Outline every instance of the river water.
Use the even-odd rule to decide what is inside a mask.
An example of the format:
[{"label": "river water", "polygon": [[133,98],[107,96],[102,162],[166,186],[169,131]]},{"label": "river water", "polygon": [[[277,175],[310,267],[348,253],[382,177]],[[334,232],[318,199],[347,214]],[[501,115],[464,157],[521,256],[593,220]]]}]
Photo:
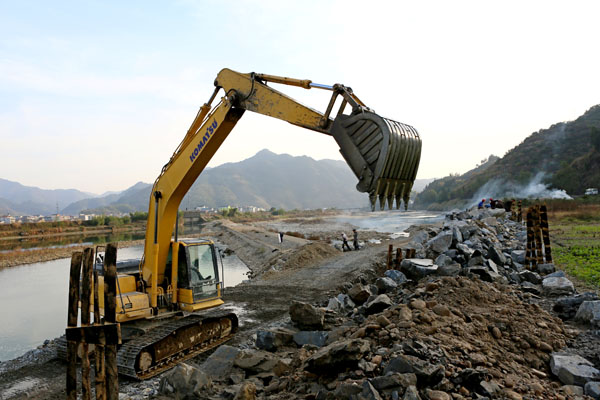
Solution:
[{"label": "river water", "polygon": [[[52,261],[37,263],[0,270],[0,339],[0,361],[12,359],[19,356],[43,343],[47,339],[58,337],[64,333],[67,321],[68,287],[68,281],[70,265],[70,259],[61,259]],[[225,287],[232,287],[246,279],[247,266],[237,256],[231,255],[223,257]],[[118,250],[118,259],[140,258],[143,252],[143,246],[137,246]]]}]

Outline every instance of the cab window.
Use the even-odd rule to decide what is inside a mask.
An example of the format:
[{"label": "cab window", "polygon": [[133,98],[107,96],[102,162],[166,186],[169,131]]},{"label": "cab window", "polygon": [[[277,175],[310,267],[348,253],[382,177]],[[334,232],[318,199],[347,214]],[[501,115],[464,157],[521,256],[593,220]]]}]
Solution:
[{"label": "cab window", "polygon": [[190,265],[190,274],[189,279],[192,286],[203,281],[217,279],[214,263],[214,258],[212,246],[208,245],[197,245],[193,246],[188,246]]}]

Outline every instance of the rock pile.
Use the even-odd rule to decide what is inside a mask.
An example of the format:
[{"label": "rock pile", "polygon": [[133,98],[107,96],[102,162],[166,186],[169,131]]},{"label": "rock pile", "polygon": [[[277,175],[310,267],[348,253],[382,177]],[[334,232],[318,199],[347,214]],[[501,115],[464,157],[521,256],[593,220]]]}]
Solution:
[{"label": "rock pile", "polygon": [[[403,259],[399,270],[388,270],[383,274],[363,275],[341,286],[339,294],[318,305],[295,302],[290,307],[290,324],[257,331],[255,348],[242,350],[223,345],[200,366],[182,365],[162,378],[160,392],[166,396],[208,399],[354,399],[358,400],[401,399],[549,399],[600,398],[600,373],[590,361],[577,355],[561,352],[574,333],[563,324],[562,317],[598,326],[600,322],[599,300],[592,293],[576,294],[572,283],[550,263],[531,271],[523,266],[525,232],[522,226],[505,218],[503,210],[469,211],[448,214],[442,228],[411,229],[411,244],[419,258]],[[540,296],[551,297],[560,318],[547,312],[535,302]]]}]

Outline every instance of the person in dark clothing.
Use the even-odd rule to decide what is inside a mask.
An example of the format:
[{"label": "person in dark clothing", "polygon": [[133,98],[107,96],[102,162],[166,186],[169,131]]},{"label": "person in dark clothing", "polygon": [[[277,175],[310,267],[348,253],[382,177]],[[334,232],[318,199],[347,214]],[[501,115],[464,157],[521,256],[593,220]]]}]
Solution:
[{"label": "person in dark clothing", "polygon": [[343,251],[347,248],[348,251],[351,251],[351,249],[348,243],[348,238],[344,231],[342,234],[342,240],[343,242],[342,247],[342,251]]},{"label": "person in dark clothing", "polygon": [[358,238],[358,234],[356,229],[353,229],[353,242],[354,250],[359,250]]}]

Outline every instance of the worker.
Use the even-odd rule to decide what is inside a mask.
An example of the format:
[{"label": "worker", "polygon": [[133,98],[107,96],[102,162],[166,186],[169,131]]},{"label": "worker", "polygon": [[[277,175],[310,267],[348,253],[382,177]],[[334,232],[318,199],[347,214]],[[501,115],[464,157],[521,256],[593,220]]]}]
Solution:
[{"label": "worker", "polygon": [[343,233],[342,231],[342,240],[343,242],[342,247],[342,251],[345,251],[346,247],[348,251],[351,251],[351,249],[349,246],[348,242],[348,238],[344,231]]},{"label": "worker", "polygon": [[489,198],[489,203],[487,204],[485,204],[485,208],[492,208],[493,203],[493,199],[491,198]]},{"label": "worker", "polygon": [[353,229],[353,242],[354,250],[359,250],[358,238],[358,234],[356,229]]},{"label": "worker", "polygon": [[485,205],[485,199],[482,199],[478,204],[478,209],[482,209]]}]

